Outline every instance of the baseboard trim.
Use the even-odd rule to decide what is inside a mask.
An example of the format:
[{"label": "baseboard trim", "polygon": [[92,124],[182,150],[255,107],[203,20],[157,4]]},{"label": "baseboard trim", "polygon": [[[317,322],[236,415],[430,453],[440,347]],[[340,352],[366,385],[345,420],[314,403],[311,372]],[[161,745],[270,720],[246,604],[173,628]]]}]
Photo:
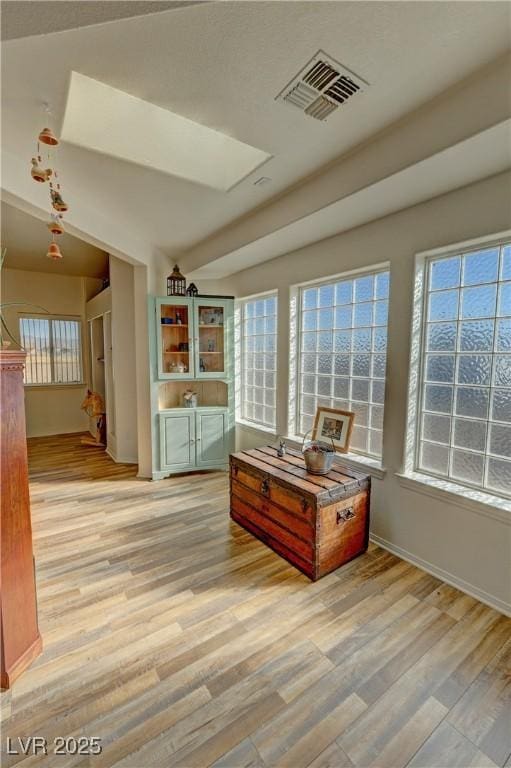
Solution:
[{"label": "baseboard trim", "polygon": [[115,454],[112,450],[107,447],[105,450],[106,452],[115,463],[130,464],[138,464],[138,458],[126,457],[120,457]]},{"label": "baseboard trim", "polygon": [[369,538],[375,544],[443,581],[505,615],[511,617],[511,605],[501,600],[443,569],[421,558],[375,534],[371,533]]},{"label": "baseboard trim", "polygon": [[6,690],[10,688],[15,681],[40,654],[42,651],[42,639],[39,632],[31,644],[15,662],[10,668],[1,673],[0,682],[0,688]]},{"label": "baseboard trim", "polygon": [[75,435],[85,435],[89,433],[89,429],[85,428],[79,429],[74,429],[64,432],[60,431],[56,432],[49,432],[47,431],[27,434],[29,433],[27,431],[26,435],[27,439],[64,436]]},{"label": "baseboard trim", "polygon": [[214,471],[223,471],[227,472],[229,468],[229,464],[224,463],[218,465],[203,467],[195,467],[191,469],[171,470],[166,470],[153,472],[150,479],[154,481],[158,481],[171,478],[171,477],[182,476],[197,474],[201,474]]}]

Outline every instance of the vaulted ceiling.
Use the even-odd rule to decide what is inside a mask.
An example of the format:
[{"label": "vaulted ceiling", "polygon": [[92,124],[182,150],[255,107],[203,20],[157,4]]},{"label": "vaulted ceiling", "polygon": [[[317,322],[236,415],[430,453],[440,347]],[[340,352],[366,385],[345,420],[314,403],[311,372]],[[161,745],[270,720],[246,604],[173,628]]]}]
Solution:
[{"label": "vaulted ceiling", "polygon": [[[63,141],[58,158],[63,184],[70,207],[68,222],[80,232],[135,257],[143,251],[179,255],[250,211],[256,209],[350,150],[505,51],[509,45],[509,5],[499,2],[316,2],[101,3],[112,7],[109,18],[101,17],[101,7],[88,19],[67,9],[68,17],[58,26],[54,3],[36,2],[38,23],[27,21],[25,3],[8,2],[10,13],[2,52],[3,184],[9,198],[41,212],[47,207],[47,191],[30,180],[29,166],[35,147],[35,139],[45,120],[42,102],[50,103],[55,132],[62,128],[71,73],[77,72],[269,153],[270,160],[225,192]],[[274,98],[320,48],[368,82],[369,86],[323,123]],[[131,18],[119,18],[133,6],[154,6],[150,12]],[[151,134],[149,125],[136,133],[137,150],[143,149]],[[105,116],[91,105],[87,119],[101,127]],[[262,175],[271,180],[263,185],[253,185]]]}]

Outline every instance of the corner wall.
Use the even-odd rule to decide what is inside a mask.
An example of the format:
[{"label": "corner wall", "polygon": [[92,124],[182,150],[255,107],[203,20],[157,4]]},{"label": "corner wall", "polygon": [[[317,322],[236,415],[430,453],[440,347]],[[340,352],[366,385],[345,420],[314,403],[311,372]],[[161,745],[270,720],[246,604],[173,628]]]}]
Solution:
[{"label": "corner wall", "polygon": [[[375,540],[396,553],[505,612],[511,613],[511,516],[493,517],[475,511],[461,500],[457,505],[423,492],[413,491],[401,485],[396,474],[402,471],[405,445],[407,392],[412,305],[414,257],[419,252],[511,229],[511,173],[507,172],[487,179],[257,266],[233,276],[235,295],[241,297],[273,289],[279,291],[279,322],[277,432],[285,435],[287,423],[289,300],[289,286],[389,261],[391,278],[383,457],[384,477],[373,481],[371,532]],[[239,425],[237,429],[238,450],[270,442],[274,439],[266,433]]]}]

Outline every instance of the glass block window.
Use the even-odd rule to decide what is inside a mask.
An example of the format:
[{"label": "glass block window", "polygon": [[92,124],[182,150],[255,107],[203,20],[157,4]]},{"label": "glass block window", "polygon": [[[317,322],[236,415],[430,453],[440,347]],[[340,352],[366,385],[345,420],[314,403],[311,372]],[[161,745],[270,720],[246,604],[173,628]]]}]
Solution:
[{"label": "glass block window", "polygon": [[353,411],[356,416],[349,450],[381,458],[386,361],[389,271],[382,271],[343,279],[333,283],[302,288],[300,299],[300,320],[298,428],[302,435],[312,428],[315,413],[318,405]]},{"label": "glass block window", "polygon": [[418,469],[432,475],[451,479],[457,483],[507,496],[511,496],[511,243],[500,246],[432,259],[427,263],[422,368],[422,386],[419,422]]},{"label": "glass block window", "polygon": [[81,320],[77,319],[48,317],[20,317],[20,343],[27,353],[24,376],[24,383],[30,385],[73,384],[82,383]]},{"label": "glass block window", "polygon": [[240,412],[243,419],[270,428],[276,428],[276,378],[277,314],[277,294],[246,300],[241,306],[241,405]]}]

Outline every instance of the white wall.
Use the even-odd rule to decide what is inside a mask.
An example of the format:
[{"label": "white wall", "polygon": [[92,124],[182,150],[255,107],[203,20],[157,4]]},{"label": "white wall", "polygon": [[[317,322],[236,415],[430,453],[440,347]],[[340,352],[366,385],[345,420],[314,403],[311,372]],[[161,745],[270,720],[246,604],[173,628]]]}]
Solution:
[{"label": "white wall", "polygon": [[[20,301],[41,306],[51,314],[62,315],[74,315],[82,317],[82,338],[84,385],[74,385],[25,387],[27,436],[30,437],[86,431],[88,427],[88,419],[80,407],[83,401],[88,377],[87,331],[85,320],[85,305],[87,294],[91,291],[93,279],[11,269],[2,269],[2,302]],[[14,335],[19,341],[19,325],[18,312],[31,312],[30,307],[16,307],[6,311],[7,323]],[[101,281],[95,279],[96,289],[100,287]]]},{"label": "white wall", "polygon": [[137,428],[137,395],[135,315],[134,300],[134,265],[110,255],[110,276],[112,311],[112,357],[115,417],[115,444],[108,447],[113,459],[119,462],[138,463]]},{"label": "white wall", "polygon": [[150,478],[152,474],[152,430],[149,337],[148,310],[148,269],[144,266],[134,267],[134,303],[136,374],[137,421],[138,476],[144,478]]},{"label": "white wall", "polygon": [[[387,382],[385,408],[383,464],[386,470],[384,479],[373,479],[371,532],[386,546],[503,610],[511,612],[511,520],[498,520],[462,506],[455,505],[401,486],[395,474],[403,469],[414,256],[418,252],[511,229],[511,173],[504,173],[411,208],[241,272],[233,278],[235,294],[240,297],[274,289],[279,291],[278,392],[277,432],[286,434],[287,416],[289,301],[289,285],[389,261],[391,273]],[[242,449],[271,441],[269,434],[238,427],[238,448]]]}]

